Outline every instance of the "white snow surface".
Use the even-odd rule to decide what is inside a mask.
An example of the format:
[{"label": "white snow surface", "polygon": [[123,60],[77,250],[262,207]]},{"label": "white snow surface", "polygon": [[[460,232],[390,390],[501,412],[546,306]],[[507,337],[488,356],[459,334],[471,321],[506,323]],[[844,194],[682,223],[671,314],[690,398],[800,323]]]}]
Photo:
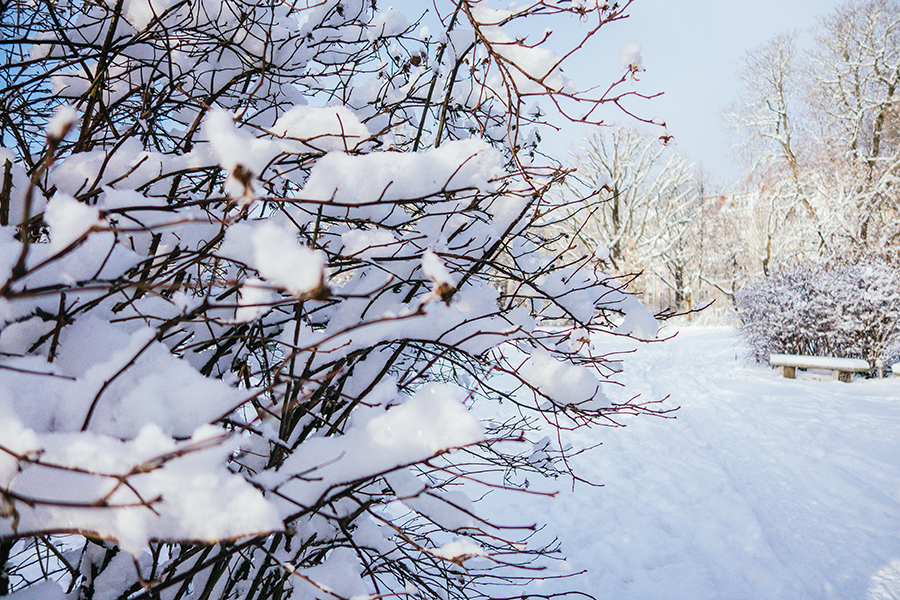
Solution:
[{"label": "white snow surface", "polygon": [[303,191],[303,198],[346,205],[357,205],[428,196],[444,191],[472,188],[489,191],[493,188],[492,180],[502,175],[500,154],[482,141],[473,139],[449,142],[434,150],[417,153],[375,153],[362,156],[354,156],[336,152],[330,153],[318,161],[312,170]]},{"label": "white snow surface", "polygon": [[291,599],[304,600],[317,600],[321,598],[368,598],[366,585],[361,577],[361,568],[358,560],[353,550],[349,548],[337,548],[330,552],[325,561],[320,565],[302,570],[303,575],[318,585],[314,586],[302,579],[298,579],[295,590],[291,595]]},{"label": "white snow surface", "polygon": [[312,150],[327,151],[348,151],[356,149],[362,142],[371,136],[370,132],[354,113],[344,106],[326,107],[314,107],[297,105],[279,117],[271,131],[279,136],[295,140],[299,143],[285,145],[287,149],[300,153]]},{"label": "white snow surface", "polygon": [[301,296],[318,288],[323,284],[324,278],[325,258],[323,254],[302,245],[291,232],[271,222],[266,222],[256,227],[252,235],[252,241],[254,249],[254,264],[261,275],[267,279],[283,287],[296,296]]},{"label": "white snow surface", "polygon": [[[530,46],[513,39],[500,27],[483,26],[480,31],[488,40],[493,51],[506,60],[507,75],[515,84],[517,91],[522,94],[542,93],[544,87],[556,91],[573,91],[575,87],[574,83],[564,75],[559,67],[561,59],[554,51],[538,46]],[[501,85],[496,77],[491,83],[496,90]]]},{"label": "white snow surface", "polygon": [[156,16],[165,13],[173,4],[171,0],[128,0],[124,5],[124,11],[126,19],[134,28],[137,32],[145,29]]},{"label": "white snow surface", "polygon": [[71,596],[65,594],[60,585],[54,581],[43,581],[32,587],[13,593],[7,597],[11,600],[65,600]]},{"label": "white snow surface", "polygon": [[[23,502],[17,504],[19,518],[16,524],[4,521],[0,524],[0,535],[23,534],[45,530],[90,532],[101,537],[115,539],[122,549],[138,556],[150,538],[221,539],[277,530],[281,525],[273,508],[260,493],[240,477],[221,467],[237,445],[223,430],[210,426],[199,427],[189,442],[176,444],[155,425],[145,426],[134,440],[125,442],[109,437],[51,433],[42,435],[39,446],[33,432],[25,432],[15,418],[4,410],[2,418],[13,430],[14,449],[35,453],[40,449],[42,463],[23,468],[8,485],[11,491],[23,497],[39,500],[33,507]],[[112,519],[109,511],[95,508],[103,500],[116,510]],[[117,476],[130,474],[128,486],[117,485]],[[64,471],[55,466],[79,467],[83,472]],[[4,447],[9,447],[7,432],[0,437]],[[5,485],[13,473],[7,470],[2,479]],[[150,511],[144,503],[154,505]]]},{"label": "white snow surface", "polygon": [[799,372],[797,380],[786,380],[774,369],[748,361],[731,328],[686,327],[671,341],[639,345],[630,340],[595,340],[600,350],[637,349],[625,359],[624,389],[607,389],[608,395],[641,393],[646,401],[672,396],[667,405],[681,407],[674,420],[641,416],[627,419],[625,429],[580,430],[562,438],[576,446],[602,442],[603,446],[570,460],[581,475],[605,487],[571,486],[561,480],[531,480],[532,489],[561,491],[554,499],[527,494],[498,498],[492,512],[520,522],[549,522],[546,536],[559,535],[567,562],[551,563],[550,574],[571,574],[587,568],[587,574],[531,587],[530,592],[581,589],[599,598],[646,600],[765,599],[803,600],[841,598],[880,600],[900,598],[900,377],[875,380],[855,378],[851,384],[834,381],[827,375]]},{"label": "white snow surface", "polygon": [[809,356],[789,354],[771,354],[769,360],[770,365],[774,366],[789,365],[802,366],[806,368],[835,369],[845,368],[850,370],[859,369],[863,369],[868,370],[871,366],[866,360],[815,356]]},{"label": "white snow surface", "polygon": [[422,265],[423,273],[436,284],[440,285],[444,284],[450,286],[456,285],[453,278],[447,268],[438,256],[429,249],[423,253],[422,260]]},{"label": "white snow surface", "polygon": [[620,56],[620,62],[622,66],[634,71],[643,70],[642,55],[641,57],[642,48],[640,44],[634,41],[629,41],[624,46]]},{"label": "white snow surface", "polygon": [[373,19],[369,25],[368,37],[371,42],[380,37],[398,35],[408,28],[410,24],[407,18],[399,11],[392,6],[390,6],[380,13]]},{"label": "white snow surface", "polygon": [[267,313],[271,305],[277,298],[273,291],[267,288],[264,282],[257,278],[250,278],[245,281],[241,287],[239,306],[236,311],[235,318],[235,322],[241,323],[250,322]]},{"label": "white snow surface", "polygon": [[77,120],[77,112],[71,106],[65,105],[59,108],[49,122],[47,129],[47,137],[53,139],[62,140]]},{"label": "white snow surface", "polygon": [[[342,436],[310,439],[298,448],[285,462],[279,473],[265,472],[256,479],[262,484],[277,485],[281,497],[292,500],[281,506],[285,517],[295,511],[297,505],[311,505],[339,485],[424,460],[445,450],[476,443],[485,438],[482,426],[463,404],[466,394],[463,389],[449,384],[428,384],[404,402],[387,411],[375,409],[367,415],[358,413],[350,430]],[[387,385],[385,389],[372,391],[377,400],[367,399],[368,403],[377,404],[380,394],[393,395]]]},{"label": "white snow surface", "polygon": [[574,405],[583,410],[595,410],[609,406],[598,380],[590,369],[557,360],[546,351],[538,348],[531,353],[531,367],[521,375],[529,383],[539,389],[540,392],[562,405]]},{"label": "white snow surface", "polygon": [[432,554],[448,560],[476,556],[486,556],[487,554],[484,549],[471,541],[467,539],[458,539],[447,543],[432,551]]},{"label": "white snow surface", "polygon": [[[212,151],[221,167],[229,174],[224,186],[226,192],[230,197],[240,198],[242,204],[247,204],[262,192],[251,177],[261,174],[269,162],[279,151],[279,147],[268,140],[258,138],[247,132],[236,127],[233,116],[229,112],[219,109],[210,110],[203,124],[203,130],[209,141]],[[239,168],[250,171],[249,179],[245,181],[237,176]]]},{"label": "white snow surface", "polygon": [[92,227],[99,224],[99,209],[87,205],[66,194],[58,193],[48,203],[44,213],[45,220],[49,228],[50,242],[50,250],[54,253],[61,251],[80,238]]}]

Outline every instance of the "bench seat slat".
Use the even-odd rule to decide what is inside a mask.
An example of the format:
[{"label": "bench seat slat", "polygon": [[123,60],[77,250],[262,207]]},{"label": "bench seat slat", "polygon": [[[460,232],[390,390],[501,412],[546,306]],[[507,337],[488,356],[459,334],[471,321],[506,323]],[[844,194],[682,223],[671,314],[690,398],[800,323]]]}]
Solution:
[{"label": "bench seat slat", "polygon": [[835,370],[857,372],[868,371],[871,367],[867,361],[860,359],[838,358],[813,356],[778,354],[772,354],[769,360],[770,366],[791,366],[801,368],[805,368]]}]

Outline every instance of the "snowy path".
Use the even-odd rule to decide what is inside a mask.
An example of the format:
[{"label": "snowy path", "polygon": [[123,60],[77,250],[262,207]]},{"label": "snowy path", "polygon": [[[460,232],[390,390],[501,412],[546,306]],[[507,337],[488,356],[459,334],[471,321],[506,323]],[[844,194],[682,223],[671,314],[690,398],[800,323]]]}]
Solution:
[{"label": "snowy path", "polygon": [[[573,494],[562,482],[541,482],[541,488],[565,487],[554,500],[520,497],[511,509],[538,522],[550,520],[568,558],[559,571],[589,569],[576,585],[602,599],[749,599],[900,598],[900,378],[856,381],[846,384],[807,374],[788,381],[767,367],[745,362],[728,328],[688,328],[665,344],[643,345],[625,361],[627,391],[656,399],[671,393],[673,404],[681,405],[677,420],[631,418],[626,428],[578,433],[582,443],[602,441],[603,446],[575,461],[582,474],[606,487],[577,486]],[[558,585],[545,584],[543,592]]]}]

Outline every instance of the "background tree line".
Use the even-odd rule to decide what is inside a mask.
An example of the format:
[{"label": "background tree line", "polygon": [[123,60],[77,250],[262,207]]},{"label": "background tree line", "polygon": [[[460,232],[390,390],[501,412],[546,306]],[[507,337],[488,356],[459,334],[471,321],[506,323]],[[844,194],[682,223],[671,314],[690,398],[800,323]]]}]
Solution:
[{"label": "background tree line", "polygon": [[677,155],[677,148],[663,148],[667,136],[625,127],[601,130],[573,154],[572,166],[578,170],[569,180],[569,191],[586,198],[581,209],[595,216],[584,228],[567,228],[576,245],[601,254],[618,272],[641,272],[638,285],[645,290],[645,301],[657,311],[681,311],[717,300],[720,312],[733,305],[734,294],[746,283],[767,277],[780,270],[807,263],[816,268],[874,260],[897,266],[900,260],[900,215],[897,197],[900,171],[900,4],[893,0],[851,0],[821,18],[811,32],[784,32],[745,54],[738,71],[744,89],[723,114],[734,135],[734,147],[746,167],[744,178],[726,195],[710,188],[708,173]]}]

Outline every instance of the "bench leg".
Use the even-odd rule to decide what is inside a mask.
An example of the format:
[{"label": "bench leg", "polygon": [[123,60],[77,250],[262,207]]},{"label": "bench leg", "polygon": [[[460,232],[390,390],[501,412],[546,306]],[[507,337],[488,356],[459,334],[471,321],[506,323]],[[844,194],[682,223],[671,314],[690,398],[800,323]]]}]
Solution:
[{"label": "bench leg", "polygon": [[796,367],[792,366],[781,366],[783,377],[792,379],[796,378]]},{"label": "bench leg", "polygon": [[833,376],[834,380],[836,380],[847,383],[850,383],[851,379],[851,373],[848,371],[833,370]]}]

